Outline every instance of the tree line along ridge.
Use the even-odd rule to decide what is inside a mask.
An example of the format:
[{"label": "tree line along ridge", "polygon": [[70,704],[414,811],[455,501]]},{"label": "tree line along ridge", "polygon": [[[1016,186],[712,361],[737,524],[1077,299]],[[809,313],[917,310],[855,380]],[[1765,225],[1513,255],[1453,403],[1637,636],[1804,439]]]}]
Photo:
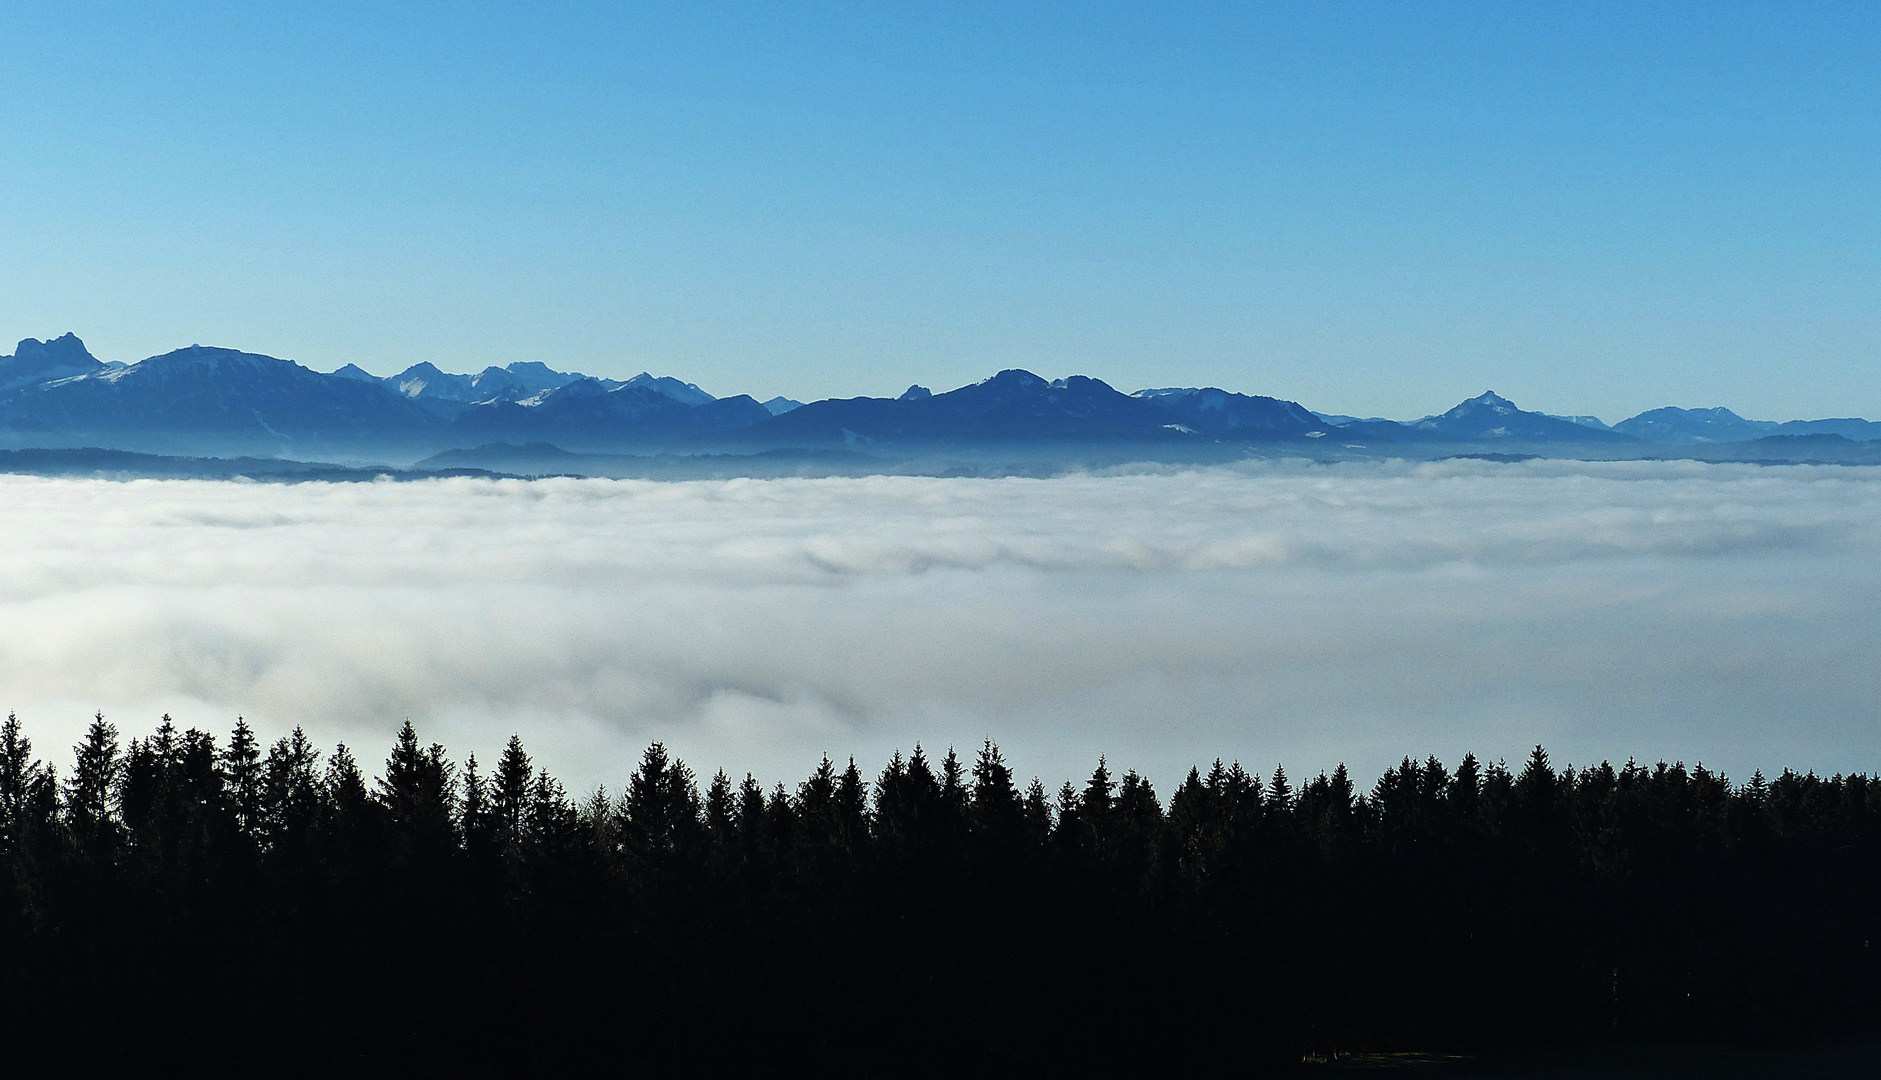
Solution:
[{"label": "tree line along ridge", "polygon": [[1100,763],[1083,784],[1022,786],[991,740],[971,758],[897,753],[873,780],[826,757],[795,789],[717,774],[703,783],[655,742],[616,794],[571,795],[512,738],[493,766],[454,761],[406,724],[373,778],[343,745],[324,755],[298,730],[265,748],[241,721],[225,741],[169,720],[129,743],[100,715],[63,773],[39,759],[12,715],[0,727],[0,1022],[18,1063],[46,1069],[183,1061],[202,1071],[322,1072],[338,1067],[529,1074],[814,1062],[910,1073],[1192,1066],[1284,1075],[1308,1054],[1357,1049],[1534,1047],[1658,1039],[1794,1042],[1872,1035],[1881,976],[1881,784],[1868,776],[1786,772],[1736,783],[1699,765],[1556,768],[1539,746],[1523,765],[1405,759],[1361,791],[1343,767],[1296,785],[1280,769],[1265,780],[1231,764],[1192,770],[1163,800],[1142,776]]}]

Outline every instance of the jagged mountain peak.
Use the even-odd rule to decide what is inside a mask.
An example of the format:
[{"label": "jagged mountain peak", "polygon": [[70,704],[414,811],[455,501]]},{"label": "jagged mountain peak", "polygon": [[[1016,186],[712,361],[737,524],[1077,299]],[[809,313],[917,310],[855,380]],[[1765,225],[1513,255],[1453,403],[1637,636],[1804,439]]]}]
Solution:
[{"label": "jagged mountain peak", "polygon": [[1476,410],[1487,409],[1500,414],[1510,414],[1522,412],[1513,402],[1491,390],[1487,390],[1483,393],[1460,403],[1443,415],[1450,416],[1462,415]]},{"label": "jagged mountain peak", "polygon": [[0,391],[66,378],[96,373],[104,367],[89,351],[75,334],[68,332],[62,336],[44,341],[33,338],[20,340],[12,357],[0,357]]},{"label": "jagged mountain peak", "polygon": [[760,403],[773,416],[781,415],[803,406],[802,402],[779,395]]},{"label": "jagged mountain peak", "polygon": [[584,376],[560,385],[543,388],[528,396],[518,399],[515,403],[524,407],[533,408],[552,402],[563,405],[584,399],[599,399],[624,390],[633,393],[656,393],[643,386],[637,387],[630,384]]},{"label": "jagged mountain peak", "polygon": [[[552,392],[555,397],[565,399],[585,397],[597,397],[613,391],[599,379],[589,377],[576,380],[557,388]],[[617,390],[629,389],[626,385],[611,388]]]},{"label": "jagged mountain peak", "polygon": [[590,377],[581,373],[559,371],[540,361],[515,361],[506,365],[501,369],[532,388],[543,389],[564,385]]},{"label": "jagged mountain peak", "polygon": [[19,342],[12,357],[3,359],[81,363],[89,361],[95,364],[96,360],[75,333],[69,331],[58,337],[44,340],[28,337]]},{"label": "jagged mountain peak", "polygon": [[1461,441],[1491,440],[1521,442],[1586,442],[1631,441],[1632,436],[1604,427],[1595,427],[1576,420],[1523,410],[1492,389],[1457,405],[1444,413],[1413,422],[1408,428],[1429,433],[1428,437]]},{"label": "jagged mountain peak", "polygon": [[412,399],[423,397],[450,400],[461,400],[469,396],[472,389],[470,377],[447,373],[428,361],[420,361],[386,380],[386,384],[398,393]]},{"label": "jagged mountain peak", "polygon": [[696,385],[668,376],[655,376],[643,371],[625,382],[622,387],[645,387],[683,404],[695,406],[707,404],[717,399]]},{"label": "jagged mountain peak", "polygon": [[416,379],[433,380],[448,380],[463,379],[467,377],[444,372],[430,361],[421,361],[411,365],[403,371],[392,377],[395,382],[401,383]]}]

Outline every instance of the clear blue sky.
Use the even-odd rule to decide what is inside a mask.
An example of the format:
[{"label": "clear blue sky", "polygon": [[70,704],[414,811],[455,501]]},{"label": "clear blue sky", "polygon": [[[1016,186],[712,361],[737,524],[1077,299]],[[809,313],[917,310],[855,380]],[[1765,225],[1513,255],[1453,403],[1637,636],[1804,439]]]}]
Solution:
[{"label": "clear blue sky", "polygon": [[1491,386],[1528,407],[1620,417],[1657,404],[1714,405],[1770,418],[1881,413],[1881,11],[1871,4],[1416,3],[855,5],[198,3],[6,4],[0,11],[0,335],[81,334],[103,358],[132,359],[192,342],[232,345],[330,368],[351,360],[382,374],[425,359],[455,371],[528,358],[602,374],[675,373],[715,392],[816,397],[956,386],[1007,366],[1100,376],[1122,387],[1206,384],[1291,397],[1323,410],[1415,417]]}]

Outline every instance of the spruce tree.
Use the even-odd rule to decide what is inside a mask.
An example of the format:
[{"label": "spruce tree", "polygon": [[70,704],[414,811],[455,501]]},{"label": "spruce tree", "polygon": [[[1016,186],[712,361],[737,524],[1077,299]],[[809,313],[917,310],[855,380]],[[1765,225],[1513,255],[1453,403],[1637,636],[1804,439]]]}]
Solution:
[{"label": "spruce tree", "polygon": [[990,739],[985,740],[973,766],[970,817],[973,832],[983,848],[1004,851],[1015,851],[1023,847],[1025,842],[1024,808],[1011,771],[997,747]]},{"label": "spruce tree", "polygon": [[252,837],[259,839],[262,823],[261,803],[263,774],[259,744],[252,730],[239,716],[221,758],[223,776],[238,828]]},{"label": "spruce tree", "polygon": [[703,807],[703,821],[706,837],[714,852],[721,860],[736,847],[738,832],[738,810],[737,795],[726,773],[721,768],[715,774],[706,791]]},{"label": "spruce tree", "polygon": [[1266,802],[1271,809],[1282,815],[1290,814],[1294,807],[1295,795],[1283,766],[1277,766],[1268,788]]},{"label": "spruce tree", "polygon": [[496,816],[492,811],[489,791],[491,782],[481,774],[475,754],[468,754],[461,772],[459,826],[466,857],[478,873],[488,874],[498,861],[501,848],[497,839]]},{"label": "spruce tree", "polygon": [[262,768],[261,803],[262,835],[268,849],[275,852],[300,851],[308,841],[318,822],[323,795],[319,771],[319,754],[301,727],[297,726],[288,736],[278,740],[271,746]]},{"label": "spruce tree", "polygon": [[8,853],[13,851],[17,842],[33,784],[42,766],[32,755],[32,746],[15,714],[10,713],[0,727],[0,842]]},{"label": "spruce tree", "polygon": [[752,774],[747,773],[739,785],[737,797],[737,826],[741,857],[749,862],[767,857],[770,848],[770,828],[767,816],[766,798],[762,787]]},{"label": "spruce tree", "polygon": [[1481,799],[1482,793],[1482,779],[1480,766],[1473,753],[1466,753],[1449,782],[1446,799],[1456,828],[1463,836],[1473,836],[1483,831]]},{"label": "spruce tree", "polygon": [[75,749],[75,767],[64,793],[64,813],[66,825],[76,847],[83,854],[94,859],[107,858],[117,847],[118,829],[112,799],[121,768],[118,730],[99,713],[94,718],[83,741]]},{"label": "spruce tree", "polygon": [[377,801],[384,809],[394,857],[406,866],[431,872],[456,849],[454,812],[455,774],[442,746],[422,747],[409,720],[401,728],[378,784]]},{"label": "spruce tree", "polygon": [[852,854],[860,851],[870,838],[869,825],[868,790],[854,759],[850,756],[846,767],[838,779],[835,800],[835,810],[841,847]]},{"label": "spruce tree", "polygon": [[798,786],[795,803],[800,824],[799,837],[801,842],[814,846],[839,847],[841,840],[841,830],[837,808],[837,775],[833,764],[826,752],[811,775]]},{"label": "spruce tree", "polygon": [[645,870],[663,871],[671,868],[680,856],[692,850],[700,825],[699,797],[691,770],[669,755],[662,743],[655,742],[644,752],[640,766],[631,776],[620,808],[622,841],[631,864]]},{"label": "spruce tree", "polygon": [[579,809],[579,824],[582,834],[581,839],[589,866],[604,872],[613,869],[618,850],[616,831],[615,807],[605,785],[598,785],[582,803]]},{"label": "spruce tree", "polygon": [[527,832],[527,817],[534,784],[534,766],[518,735],[512,734],[492,776],[490,787],[490,807],[494,822],[496,842],[505,859],[513,862],[522,858]]},{"label": "spruce tree", "polygon": [[341,876],[363,873],[376,854],[380,838],[378,808],[369,794],[363,773],[349,747],[341,742],[329,756],[322,780],[321,814],[316,833],[321,843],[321,852],[327,871]]},{"label": "spruce tree", "polygon": [[[1561,857],[1567,840],[1566,803],[1567,791],[1563,778],[1554,771],[1545,750],[1537,744],[1512,786],[1511,795],[1514,812],[1518,815],[1515,824],[1521,831],[1524,846],[1533,854],[1551,858]],[[1684,779],[1682,769],[1678,779]]]},{"label": "spruce tree", "polygon": [[766,833],[766,842],[774,858],[783,859],[795,846],[797,827],[797,813],[793,802],[783,783],[778,782],[765,802],[763,816]]},{"label": "spruce tree", "polygon": [[957,846],[968,826],[970,794],[965,769],[951,745],[942,760],[938,776],[938,791],[935,803],[937,826],[942,838],[941,842],[950,848]]},{"label": "spruce tree", "polygon": [[38,872],[31,866],[40,847],[51,835],[56,815],[56,788],[50,768],[32,756],[32,745],[16,715],[9,713],[4,724],[0,724],[0,863],[12,867],[11,881],[23,887],[30,887],[30,880]]},{"label": "spruce tree", "polygon": [[905,849],[913,843],[914,823],[912,801],[909,796],[907,763],[897,750],[885,764],[875,784],[875,807],[873,817],[873,831],[878,838],[898,849]]},{"label": "spruce tree", "polygon": [[1028,785],[1023,806],[1026,842],[1032,849],[1041,850],[1049,843],[1053,826],[1052,808],[1042,781],[1035,777]]},{"label": "spruce tree", "polygon": [[1149,890],[1159,866],[1159,858],[1163,837],[1164,818],[1163,811],[1151,784],[1133,770],[1128,770],[1119,785],[1114,811],[1117,856],[1120,861],[1120,868],[1139,890]]},{"label": "spruce tree", "polygon": [[1063,781],[1057,793],[1053,816],[1054,826],[1050,839],[1056,853],[1064,863],[1075,863],[1078,859],[1085,840],[1085,830],[1077,791],[1069,781]]},{"label": "spruce tree", "polygon": [[538,883],[552,878],[559,879],[573,869],[576,855],[581,846],[580,813],[559,781],[544,770],[539,769],[531,789],[526,821],[526,856],[532,875]]},{"label": "spruce tree", "polygon": [[1112,778],[1105,758],[1100,756],[1098,765],[1078,796],[1078,819],[1082,834],[1077,840],[1087,856],[1096,862],[1108,862],[1112,855],[1115,836],[1113,817],[1116,783]]}]

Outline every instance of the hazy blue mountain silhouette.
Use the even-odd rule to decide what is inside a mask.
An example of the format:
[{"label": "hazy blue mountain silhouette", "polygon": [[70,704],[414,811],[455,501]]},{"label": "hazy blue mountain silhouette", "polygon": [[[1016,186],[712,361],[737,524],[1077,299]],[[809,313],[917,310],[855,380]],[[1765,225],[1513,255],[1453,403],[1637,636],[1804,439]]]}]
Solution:
[{"label": "hazy blue mountain silhouette", "polygon": [[[1661,408],[1648,411],[1614,425],[1615,429],[1649,441],[1673,443],[1686,442],[1747,442],[1770,436],[1836,435],[1855,443],[1881,439],[1881,423],[1859,418],[1827,418],[1781,422],[1745,419],[1728,408],[1704,409]],[[1833,443],[1818,443],[1829,447]]]},{"label": "hazy blue mountain silhouette", "polygon": [[832,399],[808,404],[737,433],[729,440],[744,445],[813,447],[875,444],[892,447],[947,447],[1106,443],[1185,444],[1228,438],[1268,441],[1306,437],[1308,432],[1326,428],[1310,412],[1292,403],[1209,390],[1186,390],[1168,397],[1137,397],[1121,393],[1100,380],[1078,375],[1053,382],[1014,368],[977,383],[937,395],[915,386],[897,398]]},{"label": "hazy blue mountain silhouette", "polygon": [[521,401],[493,401],[469,405],[456,415],[449,428],[452,445],[470,447],[496,442],[519,443],[549,442],[566,450],[601,452],[663,445],[697,436],[750,426],[772,418],[769,410],[745,394],[687,405],[647,379],[609,388],[599,380],[583,379]]},{"label": "hazy blue mountain silhouette", "polygon": [[[535,361],[521,361],[501,367],[491,366],[474,375],[446,373],[429,362],[416,363],[402,372],[379,381],[397,393],[411,399],[446,418],[454,418],[468,405],[501,402],[519,402],[531,405],[538,404],[545,394],[582,382],[593,382],[607,392],[626,387],[648,390],[687,406],[707,406],[717,399],[694,384],[666,376],[655,377],[645,371],[625,381],[593,377],[577,372],[562,372]],[[334,372],[354,377],[353,372],[373,378],[356,368]]]},{"label": "hazy blue mountain silhouette", "polygon": [[588,378],[583,374],[557,371],[540,362],[524,360],[501,367],[491,366],[474,375],[446,373],[428,361],[415,364],[396,375],[380,380],[386,387],[446,418],[454,417],[464,406],[476,402],[520,400]]},{"label": "hazy blue mountain silhouette", "polygon": [[348,363],[330,374],[334,377],[343,378],[377,384],[385,381],[380,377],[372,374],[352,363]]},{"label": "hazy blue mountain silhouette", "polygon": [[1407,423],[1377,418],[1362,419],[1327,413],[1316,414],[1323,422],[1335,424],[1343,440],[1357,439],[1369,443],[1421,443],[1444,444],[1469,443],[1626,443],[1635,441],[1633,437],[1606,426],[1593,416],[1566,417],[1526,411],[1491,390],[1464,401],[1446,412]]},{"label": "hazy blue mountain silhouette", "polygon": [[19,342],[13,355],[0,358],[0,392],[36,384],[94,373],[104,369],[105,365],[91,355],[81,340],[70,332],[48,341],[27,338]]},{"label": "hazy blue mountain silhouette", "polygon": [[1523,410],[1491,390],[1467,400],[1442,414],[1421,419],[1404,426],[1448,442],[1502,441],[1507,442],[1633,442],[1633,436],[1617,431],[1589,426],[1576,421]]},{"label": "hazy blue mountain silhouette", "polygon": [[1263,396],[1244,395],[1215,388],[1166,389],[1141,391],[1132,396],[1162,408],[1178,423],[1199,433],[1224,440],[1270,441],[1308,437],[1315,432],[1325,432],[1328,427],[1318,416],[1297,403]]},{"label": "hazy blue mountain silhouette", "polygon": [[417,406],[366,382],[319,373],[287,360],[197,345],[115,368],[100,365],[87,373],[19,387],[0,396],[0,428],[12,445],[77,446],[210,453],[296,454],[345,452],[365,448],[413,449],[437,440],[444,422]]},{"label": "hazy blue mountain silhouette", "polygon": [[[895,398],[832,399],[805,404],[780,396],[761,404],[744,394],[720,399],[681,379],[644,373],[624,381],[595,378],[528,360],[457,375],[424,361],[384,379],[351,364],[325,375],[284,359],[193,345],[128,365],[97,360],[75,334],[43,340],[28,337],[0,361],[0,447],[90,447],[188,455],[271,455],[349,460],[406,460],[454,447],[542,443],[575,453],[762,452],[773,450],[957,451],[1030,447],[1049,457],[1054,447],[1155,448],[1148,452],[1211,461],[1242,447],[1283,444],[1363,449],[1375,443],[1533,447],[1542,444],[1636,444],[1742,446],[1753,457],[1787,447],[1866,460],[1881,437],[1881,423],[1851,417],[1778,422],[1747,419],[1728,409],[1652,409],[1607,428],[1591,417],[1561,417],[1524,410],[1489,391],[1440,414],[1407,423],[1311,412],[1295,402],[1213,388],[1159,388],[1126,394],[1093,377],[1075,376],[1053,382],[1017,369],[938,395],[917,384]],[[1749,446],[1771,436],[1793,437],[1790,442]]]},{"label": "hazy blue mountain silhouette", "polygon": [[[701,406],[710,404],[717,399],[696,385],[668,376],[655,377],[645,371],[618,385],[625,387],[644,387],[686,405]],[[597,380],[607,385],[607,380]]]},{"label": "hazy blue mountain silhouette", "polygon": [[1834,434],[1852,441],[1869,441],[1881,439],[1881,423],[1859,418],[1825,418],[1823,419],[1788,421],[1777,425],[1773,434],[1786,435]]},{"label": "hazy blue mountain silhouette", "polygon": [[1767,447],[1815,448],[1836,449],[1863,445],[1862,441],[1852,440],[1840,434],[1829,432],[1812,432],[1810,433],[1782,433],[1765,436],[1749,441],[1753,445]]},{"label": "hazy blue mountain silhouette", "polygon": [[1545,414],[1554,419],[1563,420],[1580,426],[1591,427],[1599,430],[1608,431],[1616,430],[1613,426],[1606,423],[1596,416],[1590,415],[1571,415]]},{"label": "hazy blue mountain silhouette", "polygon": [[1644,440],[1659,442],[1732,442],[1753,439],[1778,429],[1776,422],[1747,420],[1728,408],[1690,409],[1667,407],[1647,411],[1615,424],[1614,429]]}]

